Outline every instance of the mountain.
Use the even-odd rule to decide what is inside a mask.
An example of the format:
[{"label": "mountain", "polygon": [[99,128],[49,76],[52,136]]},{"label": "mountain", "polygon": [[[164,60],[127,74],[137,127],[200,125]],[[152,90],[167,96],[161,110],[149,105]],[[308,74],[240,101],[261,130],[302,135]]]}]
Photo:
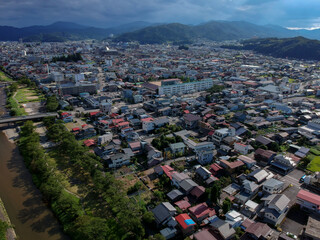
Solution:
[{"label": "mountain", "polygon": [[153,25],[153,23],[143,22],[135,22],[114,27],[110,28],[99,28],[87,26],[82,25],[70,22],[56,22],[46,26],[38,26],[38,25],[27,27],[19,28],[7,26],[0,26],[0,41],[17,41],[21,38],[25,41],[59,41],[57,42],[72,40],[95,39],[101,40],[107,37],[111,34],[120,34],[125,32],[137,30],[148,26]]},{"label": "mountain", "polygon": [[320,60],[320,41],[316,40],[312,40],[302,37],[296,37],[292,38],[281,38],[283,39],[275,38],[255,39],[245,40],[241,42],[243,46],[223,46],[226,48],[239,49],[252,50],[262,54],[269,55],[274,56],[272,57],[287,58],[299,59],[308,60]]},{"label": "mountain", "polygon": [[[194,26],[185,25],[176,23],[174,24],[167,24],[147,27],[133,32],[122,34],[115,38],[115,41],[137,41],[141,43],[156,43],[175,42],[179,42],[183,40],[190,41],[200,38],[204,39],[217,41],[232,40],[239,40],[257,37],[261,38],[268,37],[293,37],[301,35],[301,33],[297,31],[284,28],[279,26],[269,25],[261,26],[242,21],[212,21]],[[314,31],[302,32],[303,36],[308,34],[313,36],[312,38],[320,38],[320,32],[316,32]]]}]

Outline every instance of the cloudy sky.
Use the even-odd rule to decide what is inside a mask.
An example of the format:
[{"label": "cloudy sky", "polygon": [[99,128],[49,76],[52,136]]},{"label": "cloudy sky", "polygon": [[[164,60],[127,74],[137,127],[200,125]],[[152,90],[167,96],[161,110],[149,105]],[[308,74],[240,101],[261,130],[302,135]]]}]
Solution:
[{"label": "cloudy sky", "polygon": [[274,24],[286,27],[303,28],[316,28],[320,27],[320,0],[0,0],[0,25],[22,26],[51,24],[56,21],[69,21],[92,26],[104,27],[136,21],[145,21],[157,23],[162,23],[177,22],[189,24],[195,24],[212,20],[243,20],[259,24]]}]

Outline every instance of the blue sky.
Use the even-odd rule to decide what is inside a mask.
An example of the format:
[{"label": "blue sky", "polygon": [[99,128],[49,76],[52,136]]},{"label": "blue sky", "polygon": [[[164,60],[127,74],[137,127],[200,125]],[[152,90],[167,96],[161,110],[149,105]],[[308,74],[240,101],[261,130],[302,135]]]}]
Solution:
[{"label": "blue sky", "polygon": [[0,0],[0,25],[22,26],[37,25],[44,25],[52,23],[56,21],[69,21],[92,26],[106,27],[114,25],[136,21],[145,21],[159,23],[179,22],[189,24],[195,24],[212,20],[242,20],[260,24],[271,24],[280,25],[285,27],[306,28],[316,28],[320,27],[320,0]]}]

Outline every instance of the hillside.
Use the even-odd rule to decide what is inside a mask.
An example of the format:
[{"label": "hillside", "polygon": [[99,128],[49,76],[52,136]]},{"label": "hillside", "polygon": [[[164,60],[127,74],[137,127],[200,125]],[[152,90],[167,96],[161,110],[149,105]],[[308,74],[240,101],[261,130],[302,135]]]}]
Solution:
[{"label": "hillside", "polygon": [[[216,41],[237,40],[246,39],[256,37],[262,38],[267,37],[293,37],[297,36],[298,32],[277,26],[268,25],[264,26],[261,26],[241,21],[234,21],[230,22],[226,21],[213,21],[194,26],[179,24],[178,23],[147,27],[133,32],[123,34],[115,38],[115,41],[137,41],[141,43],[163,43],[168,42],[191,41],[199,38]],[[320,34],[315,33],[314,35],[318,35],[320,38]]]},{"label": "hillside", "polygon": [[81,25],[69,22],[57,22],[50,25],[44,26],[32,26],[28,27],[20,28],[5,26],[0,26],[0,41],[17,41],[21,38],[25,41],[38,41],[51,42],[49,41],[58,42],[72,40],[95,39],[101,40],[107,37],[111,34],[120,34],[125,32],[137,30],[149,26],[153,24],[146,22],[135,22],[114,27],[110,28],[99,28]]},{"label": "hillside", "polygon": [[227,48],[239,49],[252,50],[262,54],[270,55],[274,57],[285,58],[289,58],[309,60],[320,60],[320,41],[316,40],[312,40],[302,37],[296,37],[292,38],[281,38],[283,39],[275,38],[255,39],[247,40],[243,41],[241,47],[237,46],[238,47],[230,46],[223,46]]}]

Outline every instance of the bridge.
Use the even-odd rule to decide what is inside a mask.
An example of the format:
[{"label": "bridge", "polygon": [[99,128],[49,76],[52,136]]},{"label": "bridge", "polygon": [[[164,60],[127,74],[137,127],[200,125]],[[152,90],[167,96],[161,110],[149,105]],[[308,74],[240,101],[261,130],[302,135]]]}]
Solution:
[{"label": "bridge", "polygon": [[57,113],[43,113],[41,114],[29,115],[16,117],[2,118],[0,118],[0,124],[9,123],[13,123],[21,121],[35,120],[40,119],[47,117],[56,117],[57,115]]}]

